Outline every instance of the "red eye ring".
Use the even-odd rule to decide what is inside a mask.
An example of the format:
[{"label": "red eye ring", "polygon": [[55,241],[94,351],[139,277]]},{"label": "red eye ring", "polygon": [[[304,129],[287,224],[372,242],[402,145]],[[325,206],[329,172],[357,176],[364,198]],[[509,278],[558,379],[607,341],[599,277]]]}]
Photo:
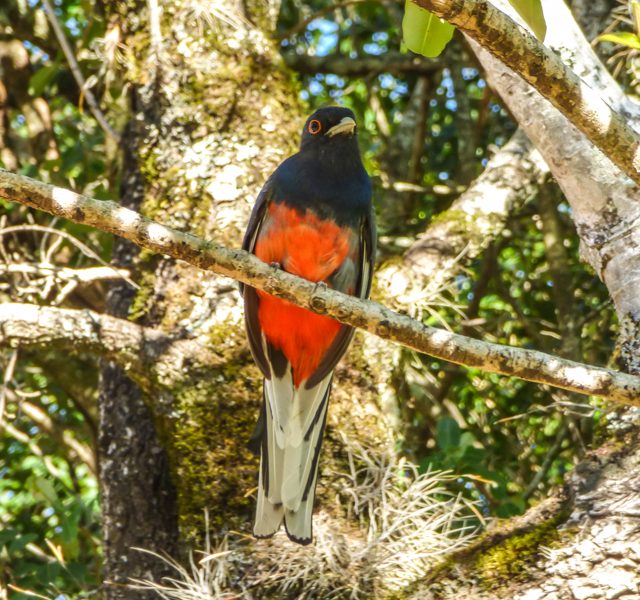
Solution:
[{"label": "red eye ring", "polygon": [[314,119],[309,122],[308,127],[308,131],[313,135],[315,135],[319,133],[322,129],[322,125],[320,121],[316,119]]}]

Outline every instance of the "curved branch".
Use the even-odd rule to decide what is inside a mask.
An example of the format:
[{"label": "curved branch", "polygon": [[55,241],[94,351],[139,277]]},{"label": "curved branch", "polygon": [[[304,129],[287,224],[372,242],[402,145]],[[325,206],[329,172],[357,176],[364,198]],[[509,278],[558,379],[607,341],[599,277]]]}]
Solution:
[{"label": "curved branch", "polygon": [[501,234],[508,217],[516,207],[522,206],[528,199],[535,196],[539,185],[549,173],[548,166],[520,128],[505,145],[489,161],[484,171],[452,204],[442,215],[432,221],[428,227],[409,249],[400,268],[408,268],[417,279],[414,285],[422,289],[438,290],[447,279],[452,278],[452,268],[463,254],[467,260],[480,254],[494,238]]},{"label": "curved branch", "polygon": [[394,341],[416,350],[451,362],[554,386],[576,392],[601,396],[629,405],[640,405],[640,378],[602,368],[589,366],[535,351],[488,343],[430,327],[372,301],[362,300],[305,280],[267,265],[251,254],[239,249],[230,249],[159,224],[113,202],[97,200],[0,169],[0,196],[47,212],[121,236],[145,248],[185,261],[194,266],[228,276],[320,314],[328,315],[345,324],[366,330],[382,338]]},{"label": "curved branch", "polygon": [[472,38],[536,89],[573,123],[596,146],[631,179],[640,185],[640,136],[629,126],[624,118],[604,101],[599,93],[595,91],[566,66],[558,55],[542,44],[531,34],[486,0],[412,0],[417,4],[451,23]]},{"label": "curved branch", "polygon": [[201,364],[211,358],[195,340],[174,340],[163,332],[141,326],[126,320],[88,310],[68,309],[16,303],[0,304],[0,346],[15,348],[54,348],[85,352],[111,359],[123,368],[142,387],[147,390],[153,385],[169,385],[181,377],[185,363]]}]

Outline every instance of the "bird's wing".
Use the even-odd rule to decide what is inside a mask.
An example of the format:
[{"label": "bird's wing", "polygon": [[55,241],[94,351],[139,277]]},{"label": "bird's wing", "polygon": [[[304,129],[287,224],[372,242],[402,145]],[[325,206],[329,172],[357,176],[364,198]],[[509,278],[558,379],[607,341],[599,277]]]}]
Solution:
[{"label": "bird's wing", "polygon": [[[359,242],[358,252],[347,258],[330,278],[329,282],[333,288],[347,293],[353,289],[353,295],[362,298],[368,298],[371,291],[372,277],[375,260],[376,236],[375,222],[372,210],[361,224],[358,238]],[[315,386],[331,373],[346,350],[354,334],[354,330],[351,326],[342,325],[338,334],[314,373],[310,376],[305,385],[307,389]]]},{"label": "bird's wing", "polygon": [[[240,291],[244,298],[245,311],[244,309],[246,329],[251,352],[256,363],[266,378],[271,378],[271,369],[267,355],[269,351],[264,339],[258,318],[259,299],[255,289],[240,283]],[[242,248],[247,251],[253,253],[257,239],[264,221],[268,204],[272,200],[274,191],[273,178],[269,178],[260,192],[254,205],[243,241]],[[277,365],[282,362],[279,358],[275,357]]]}]

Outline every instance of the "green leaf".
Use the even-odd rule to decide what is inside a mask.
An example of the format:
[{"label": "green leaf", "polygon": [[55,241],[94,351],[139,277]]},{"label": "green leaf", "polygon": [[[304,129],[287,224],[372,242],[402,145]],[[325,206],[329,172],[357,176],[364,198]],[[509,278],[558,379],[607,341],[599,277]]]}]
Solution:
[{"label": "green leaf", "polygon": [[633,20],[634,26],[636,33],[640,33],[640,1],[636,0],[632,0],[630,6],[631,15]]},{"label": "green leaf", "polygon": [[546,33],[546,24],[542,7],[541,0],[509,0],[510,4],[514,7],[519,14],[531,29],[535,35],[540,41],[544,40]]},{"label": "green leaf", "polygon": [[45,66],[37,70],[30,78],[28,91],[29,95],[35,98],[41,96],[43,92],[52,81],[57,74],[59,69],[58,64],[53,64],[51,65]]},{"label": "green leaf", "polygon": [[35,486],[37,489],[51,505],[58,503],[59,499],[54,487],[51,482],[43,478],[38,478],[35,483]]},{"label": "green leaf", "polygon": [[454,27],[445,21],[420,7],[410,0],[405,0],[405,11],[402,26],[404,43],[408,49],[418,54],[431,58],[439,56],[453,35]]},{"label": "green leaf", "polygon": [[35,541],[39,538],[35,533],[28,533],[26,534],[18,534],[10,543],[8,549],[10,554],[15,553],[23,549],[26,545]]},{"label": "green leaf", "polygon": [[455,448],[460,444],[461,431],[456,421],[451,417],[446,416],[438,421],[437,430],[437,441],[438,447],[445,451],[451,449]]},{"label": "green leaf", "polygon": [[607,41],[626,46],[640,51],[640,36],[630,32],[615,32],[598,36],[597,41]]}]

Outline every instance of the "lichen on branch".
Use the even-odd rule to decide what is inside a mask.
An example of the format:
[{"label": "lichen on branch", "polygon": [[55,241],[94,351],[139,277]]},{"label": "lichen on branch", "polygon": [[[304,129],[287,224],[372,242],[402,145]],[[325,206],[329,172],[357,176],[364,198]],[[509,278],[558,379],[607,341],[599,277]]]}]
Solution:
[{"label": "lichen on branch", "polygon": [[549,385],[579,393],[601,396],[624,404],[640,406],[640,378],[623,373],[570,361],[537,351],[489,343],[431,327],[387,308],[376,302],[358,299],[271,267],[243,250],[231,249],[167,227],[110,201],[101,201],[0,169],[0,196],[75,222],[89,225],[125,238],[140,246],[184,261],[196,267],[228,276],[320,314],[326,314],[345,324],[353,326],[435,357],[459,364]]}]

